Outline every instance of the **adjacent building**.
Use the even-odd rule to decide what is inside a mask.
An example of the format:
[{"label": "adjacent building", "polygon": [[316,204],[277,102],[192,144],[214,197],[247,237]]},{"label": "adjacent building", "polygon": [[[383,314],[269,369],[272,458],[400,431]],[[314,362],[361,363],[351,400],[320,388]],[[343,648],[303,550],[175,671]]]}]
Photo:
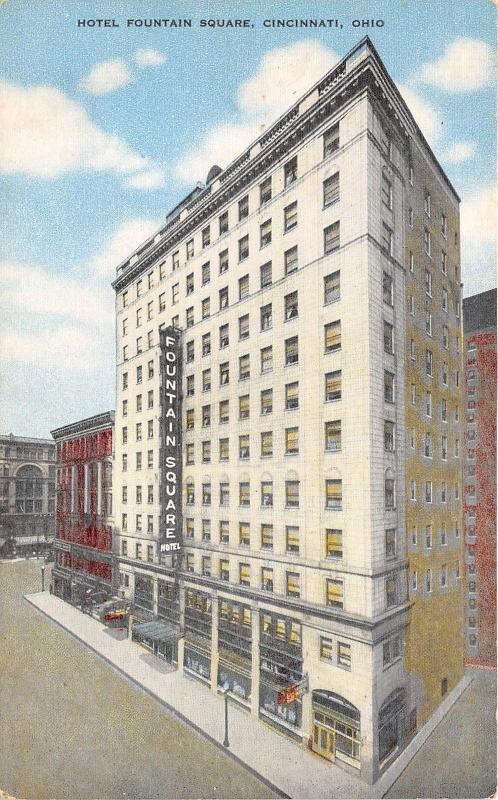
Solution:
[{"label": "adjacent building", "polygon": [[116,280],[117,394],[115,450],[115,522],[120,591],[133,602],[149,643],[164,643],[163,654],[214,692],[225,686],[242,709],[319,754],[374,782],[457,684],[463,675],[461,440],[462,350],[458,197],[370,41],[366,38],[223,171],[217,166],[167,217],[161,229],[118,266]]},{"label": "adjacent building", "polygon": [[112,469],[114,412],[110,411],[64,426],[51,432],[57,448],[57,491],[56,530],[54,546],[55,561],[52,574],[52,592],[73,604],[83,604],[90,596],[105,600],[113,594],[112,513]]},{"label": "adjacent building", "polygon": [[13,433],[0,436],[0,556],[8,557],[47,553],[50,549],[54,536],[55,510],[55,447],[53,441],[39,438],[15,436]]},{"label": "adjacent building", "polygon": [[468,664],[496,668],[496,438],[497,362],[496,308],[497,294],[496,289],[463,299],[465,347],[464,403],[465,409],[464,496],[466,623],[466,655]]}]

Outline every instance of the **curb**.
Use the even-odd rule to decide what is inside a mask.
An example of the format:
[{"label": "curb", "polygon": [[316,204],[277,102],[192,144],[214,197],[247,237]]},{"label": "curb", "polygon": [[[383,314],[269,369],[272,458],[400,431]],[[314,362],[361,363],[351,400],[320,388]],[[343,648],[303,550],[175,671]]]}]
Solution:
[{"label": "curb", "polygon": [[145,693],[169,712],[174,717],[229,756],[237,763],[259,780],[273,792],[282,798],[290,800],[290,796],[284,792],[263,775],[246,763],[239,757],[186,717],[180,712],[130,675],[126,671],[100,652],[94,647],[34,603],[27,595],[23,595],[23,599],[39,613],[66,632],[74,639],[94,653],[103,661],[111,667],[134,686]]}]

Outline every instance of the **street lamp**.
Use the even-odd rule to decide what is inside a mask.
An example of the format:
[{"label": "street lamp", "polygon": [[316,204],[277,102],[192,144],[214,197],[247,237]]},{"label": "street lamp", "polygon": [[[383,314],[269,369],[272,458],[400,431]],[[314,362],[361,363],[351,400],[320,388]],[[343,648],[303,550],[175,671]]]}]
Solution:
[{"label": "street lamp", "polygon": [[228,698],[229,686],[230,685],[226,684],[221,692],[224,696],[225,726],[225,730],[224,737],[223,746],[229,748],[228,727]]},{"label": "street lamp", "polygon": [[42,564],[41,567],[42,588],[42,593],[44,590],[44,586],[45,568],[45,564]]}]

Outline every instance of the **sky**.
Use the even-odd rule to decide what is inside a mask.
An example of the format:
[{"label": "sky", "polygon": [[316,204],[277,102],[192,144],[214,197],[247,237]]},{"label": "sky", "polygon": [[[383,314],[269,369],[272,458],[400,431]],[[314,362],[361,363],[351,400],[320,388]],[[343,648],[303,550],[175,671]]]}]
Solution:
[{"label": "sky", "polygon": [[[204,182],[212,164],[225,165],[368,33],[461,199],[462,276],[465,297],[496,286],[494,237],[496,232],[495,65],[496,5],[490,0],[405,0],[321,2],[241,0],[237,2],[160,2],[148,1],[8,0],[0,5],[0,177],[3,202],[0,251],[0,433],[48,437],[53,428],[115,407],[114,293],[111,286],[117,264],[162,225],[168,211],[200,181]],[[329,28],[265,27],[264,20],[337,19]],[[192,27],[146,27],[136,22],[153,19],[192,20]],[[246,28],[201,26],[201,20],[250,20]],[[114,20],[113,27],[78,25],[78,20]]]}]

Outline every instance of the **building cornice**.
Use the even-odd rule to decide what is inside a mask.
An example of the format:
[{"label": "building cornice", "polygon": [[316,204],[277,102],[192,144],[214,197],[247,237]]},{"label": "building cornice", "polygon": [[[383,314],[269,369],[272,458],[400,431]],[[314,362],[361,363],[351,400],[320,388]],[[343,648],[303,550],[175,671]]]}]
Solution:
[{"label": "building cornice", "polygon": [[73,437],[85,433],[93,433],[114,426],[114,411],[108,411],[67,425],[53,430],[51,434],[56,441]]},{"label": "building cornice", "polygon": [[[210,217],[240,193],[327,120],[344,108],[347,102],[365,90],[372,92],[378,101],[383,103],[391,121],[406,140],[416,137],[422,141],[443,180],[458,201],[458,196],[436,159],[395,84],[390,77],[371,42],[367,37],[320,81],[312,88],[266,132],[221,172],[213,184],[201,191],[185,208],[190,214],[183,220],[176,218],[162,227],[149,241],[144,243],[124,262],[118,266],[118,276],[111,285],[118,292],[122,290]],[[315,92],[317,100],[300,114],[299,110]],[[362,47],[369,51],[365,58],[361,57]],[[354,64],[354,55],[358,51],[358,63]],[[259,146],[260,150],[253,157],[253,150]],[[220,187],[213,193],[213,187],[216,183]],[[354,65],[347,69],[350,58]]]}]

